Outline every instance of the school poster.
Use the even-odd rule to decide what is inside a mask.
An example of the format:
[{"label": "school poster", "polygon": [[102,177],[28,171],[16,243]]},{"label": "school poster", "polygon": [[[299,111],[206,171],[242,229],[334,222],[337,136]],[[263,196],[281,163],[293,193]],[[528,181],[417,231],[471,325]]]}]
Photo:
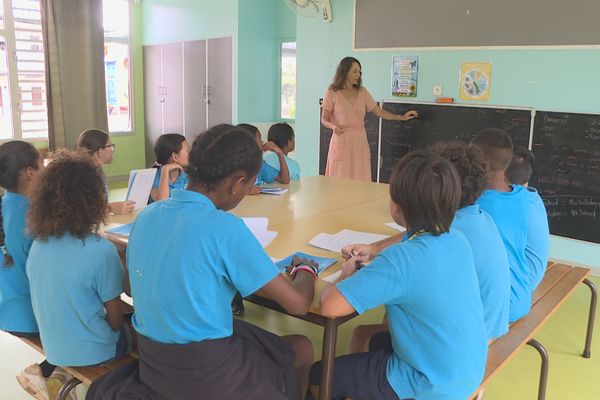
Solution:
[{"label": "school poster", "polygon": [[460,98],[464,100],[471,100],[488,101],[490,93],[491,63],[463,63],[461,67],[460,78]]},{"label": "school poster", "polygon": [[418,60],[418,56],[393,56],[392,75],[392,95],[399,97],[417,97],[417,82]]}]

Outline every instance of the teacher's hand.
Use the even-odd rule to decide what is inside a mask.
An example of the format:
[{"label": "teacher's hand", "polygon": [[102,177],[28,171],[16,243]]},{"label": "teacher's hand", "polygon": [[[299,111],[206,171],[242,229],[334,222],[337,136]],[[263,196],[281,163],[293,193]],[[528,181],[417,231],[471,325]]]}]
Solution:
[{"label": "teacher's hand", "polygon": [[344,127],[341,125],[337,125],[333,130],[334,134],[340,135],[344,134]]},{"label": "teacher's hand", "polygon": [[401,116],[400,114],[398,119],[402,121],[407,121],[418,117],[418,112],[414,110],[410,110],[408,111],[402,115]]}]

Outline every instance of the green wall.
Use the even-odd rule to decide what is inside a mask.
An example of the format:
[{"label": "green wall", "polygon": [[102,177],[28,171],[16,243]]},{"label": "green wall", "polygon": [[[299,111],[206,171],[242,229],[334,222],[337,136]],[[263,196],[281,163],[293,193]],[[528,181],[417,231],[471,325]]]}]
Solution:
[{"label": "green wall", "polygon": [[295,40],[296,20],[295,15],[281,0],[239,0],[238,33],[239,37],[238,68],[238,121],[243,122],[254,122],[263,121],[270,122],[279,120],[279,111],[280,43],[285,40]]},{"label": "green wall", "polygon": [[[348,55],[353,55],[361,61],[363,68],[363,81],[375,99],[391,99],[390,85],[392,55],[413,54],[419,55],[418,101],[433,101],[432,86],[436,84],[443,85],[443,95],[458,99],[459,68],[462,62],[492,62],[491,95],[488,105],[520,106],[567,111],[600,113],[600,102],[597,98],[600,91],[600,49],[538,50],[495,50],[427,51],[423,50],[401,51],[352,51],[353,2],[345,0],[331,0],[334,22],[326,24],[316,19],[297,17],[298,66],[296,134],[297,157],[306,175],[318,174],[319,99],[332,79],[339,60]],[[600,267],[600,246],[577,241],[553,237],[551,241],[551,256],[571,262]]]}]

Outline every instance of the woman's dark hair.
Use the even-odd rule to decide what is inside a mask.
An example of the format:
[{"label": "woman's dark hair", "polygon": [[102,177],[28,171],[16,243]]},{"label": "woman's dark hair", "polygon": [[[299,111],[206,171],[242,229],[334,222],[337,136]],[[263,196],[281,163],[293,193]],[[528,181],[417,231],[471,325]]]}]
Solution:
[{"label": "woman's dark hair", "polygon": [[109,135],[105,131],[98,129],[88,129],[83,132],[79,135],[76,145],[76,149],[81,152],[86,153],[92,157],[96,152],[105,147],[109,139]]},{"label": "woman's dark hair", "polygon": [[289,124],[285,123],[276,123],[271,126],[268,132],[268,136],[267,140],[275,143],[278,147],[283,149],[288,144],[289,140],[293,139],[295,135],[293,129]]},{"label": "woman's dark hair", "polygon": [[186,139],[183,135],[175,133],[168,133],[160,136],[156,141],[154,146],[154,150],[156,158],[157,167],[167,164],[171,159],[173,153],[179,153],[183,147],[183,143]]},{"label": "woman's dark hair", "polygon": [[477,133],[475,137],[472,139],[471,143],[476,145],[484,152],[488,165],[489,170],[493,172],[500,171],[505,171],[511,162],[513,154],[513,143],[511,138],[505,130],[498,128],[487,128]]},{"label": "woman's dark hair", "polygon": [[451,142],[449,143],[439,143],[433,146],[433,151],[438,155],[449,160],[454,166],[460,178],[461,184],[461,198],[459,208],[473,205],[487,186],[487,180],[486,159],[481,149],[474,145],[470,145],[460,142]]},{"label": "woman's dark hair", "polygon": [[250,178],[257,174],[262,163],[262,152],[256,144],[255,139],[249,131],[230,125],[222,124],[216,126],[201,134],[194,141],[189,156],[189,163],[186,171],[192,184],[200,184],[209,191],[213,191],[221,181],[237,172],[241,172]]},{"label": "woman's dark hair", "polygon": [[512,160],[505,174],[508,180],[511,184],[522,185],[526,184],[530,180],[535,164],[535,156],[531,151],[523,147],[517,147],[514,151]]},{"label": "woman's dark hair", "polygon": [[80,239],[84,239],[90,233],[97,232],[107,213],[107,200],[105,194],[104,184],[97,168],[89,157],[67,150],[59,150],[50,164],[41,173],[39,177],[39,184],[33,188],[28,216],[29,230],[35,239],[45,240],[51,237],[61,237],[68,233]]},{"label": "woman's dark hair", "polygon": [[437,236],[448,231],[460,201],[460,179],[453,165],[446,159],[436,155],[429,150],[416,150],[409,153],[398,161],[393,171],[390,183],[390,195],[393,201],[400,206],[406,222],[409,228],[416,231],[425,230]]},{"label": "woman's dark hair", "polygon": [[[37,169],[41,156],[38,150],[32,144],[22,141],[11,141],[0,145],[0,187],[8,191],[16,192],[18,187],[20,174],[22,170],[29,167]],[[3,256],[5,266],[13,265],[13,261],[9,251],[6,246],[5,235],[3,228],[2,203],[2,197],[0,197],[0,256]]]},{"label": "woman's dark hair", "polygon": [[[335,91],[345,88],[346,79],[349,71],[354,63],[357,63],[362,71],[362,67],[360,62],[356,58],[352,57],[344,57],[340,62],[337,68],[335,76],[333,82],[328,88]],[[358,83],[354,86],[359,89],[362,87],[362,75],[358,81]]]},{"label": "woman's dark hair", "polygon": [[260,133],[259,129],[255,126],[250,124],[245,123],[241,123],[236,126],[246,131],[252,135],[252,138],[256,138]]}]

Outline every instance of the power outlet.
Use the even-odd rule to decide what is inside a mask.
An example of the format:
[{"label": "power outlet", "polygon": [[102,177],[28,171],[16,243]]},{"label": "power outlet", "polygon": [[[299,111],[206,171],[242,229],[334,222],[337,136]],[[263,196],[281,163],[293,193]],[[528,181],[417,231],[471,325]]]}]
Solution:
[{"label": "power outlet", "polygon": [[434,85],[433,88],[433,95],[436,96],[441,96],[442,94],[442,86],[440,85]]}]

